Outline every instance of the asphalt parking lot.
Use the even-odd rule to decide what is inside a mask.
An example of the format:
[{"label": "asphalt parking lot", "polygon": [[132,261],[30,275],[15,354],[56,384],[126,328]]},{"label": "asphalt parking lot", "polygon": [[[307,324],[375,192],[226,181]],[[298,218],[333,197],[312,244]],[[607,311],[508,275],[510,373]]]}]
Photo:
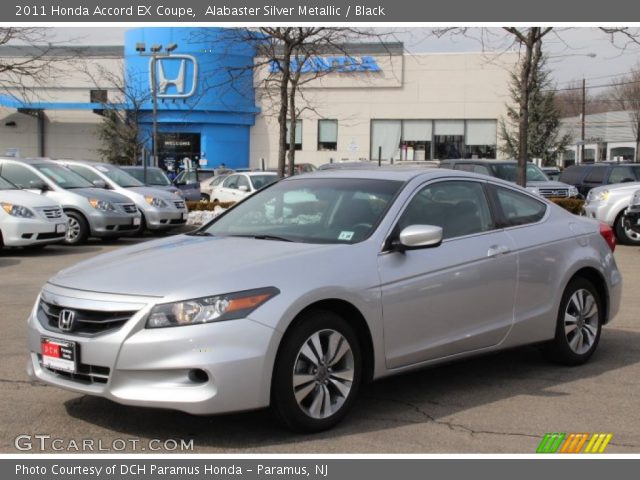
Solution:
[{"label": "asphalt parking lot", "polygon": [[[640,321],[637,317],[640,307],[640,248],[618,246],[615,255],[625,280],[621,312],[615,321],[604,329],[598,351],[587,365],[576,368],[561,367],[548,363],[534,346],[470,360],[388,379],[366,386],[348,419],[332,431],[306,436],[295,435],[279,427],[268,410],[223,416],[197,417],[177,412],[129,407],[31,382],[26,375],[25,320],[43,283],[57,271],[79,261],[145,239],[125,239],[114,243],[94,242],[75,248],[56,246],[37,252],[14,250],[0,251],[0,325],[2,329],[0,355],[0,453],[18,453],[13,440],[19,435],[50,435],[68,442],[90,438],[112,447],[114,439],[182,439],[193,440],[194,452],[267,453],[533,453],[545,432],[610,432],[614,435],[606,453],[640,453]],[[181,281],[179,272],[172,281]]]}]

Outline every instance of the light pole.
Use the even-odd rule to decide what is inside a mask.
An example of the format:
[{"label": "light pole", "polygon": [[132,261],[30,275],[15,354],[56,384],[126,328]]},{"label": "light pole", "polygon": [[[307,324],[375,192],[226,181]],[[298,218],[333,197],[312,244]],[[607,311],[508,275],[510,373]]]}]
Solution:
[{"label": "light pole", "polygon": [[[146,47],[145,43],[136,43],[136,50],[140,56],[152,58],[149,64],[150,72],[151,89],[152,97],[152,148],[153,166],[158,166],[157,137],[157,94],[156,63],[158,58],[163,57],[169,57],[178,45],[175,43],[169,44],[163,53],[162,49],[162,45],[158,44],[151,45],[149,54],[146,51]],[[143,160],[143,175],[144,183],[147,183],[147,166],[146,157]]]}]

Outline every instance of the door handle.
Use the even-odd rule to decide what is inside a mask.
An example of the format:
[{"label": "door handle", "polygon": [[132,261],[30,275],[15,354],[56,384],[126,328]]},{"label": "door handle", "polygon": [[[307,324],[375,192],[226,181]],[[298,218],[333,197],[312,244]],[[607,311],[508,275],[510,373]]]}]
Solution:
[{"label": "door handle", "polygon": [[502,245],[494,245],[490,247],[489,248],[487,252],[487,257],[494,257],[506,254],[511,252],[510,248],[506,246]]}]

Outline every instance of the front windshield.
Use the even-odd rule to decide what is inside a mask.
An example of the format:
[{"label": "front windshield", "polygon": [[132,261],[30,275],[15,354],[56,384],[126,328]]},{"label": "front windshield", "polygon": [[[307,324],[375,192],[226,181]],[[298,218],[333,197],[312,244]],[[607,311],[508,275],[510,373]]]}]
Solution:
[{"label": "front windshield", "polygon": [[[495,176],[501,179],[512,182],[516,182],[517,176],[517,164],[505,163],[492,165],[495,172]],[[527,182],[538,181],[547,181],[549,180],[539,167],[533,164],[527,164],[526,173],[526,178]]]},{"label": "front windshield", "polygon": [[10,190],[17,189],[17,187],[8,181],[1,177],[0,178],[0,190]]},{"label": "front windshield", "polygon": [[[147,169],[147,180],[145,184],[155,186],[170,186],[171,182],[170,181],[162,170],[153,168],[149,168],[151,169]],[[126,172],[137,180],[144,183],[144,169],[127,169]]]},{"label": "front windshield", "polygon": [[50,165],[36,165],[36,168],[49,179],[59,186],[64,189],[85,188],[93,188],[94,185],[81,176],[63,166],[55,165]]},{"label": "front windshield", "polygon": [[106,167],[101,165],[97,165],[96,169],[101,172],[118,185],[124,188],[144,186],[144,184],[122,170],[116,167]]},{"label": "front windshield", "polygon": [[399,181],[362,179],[345,179],[326,178],[322,179],[293,179],[280,182],[253,195],[200,232],[218,236],[235,236],[279,239],[307,243],[355,243],[363,240],[371,235],[403,183]]}]

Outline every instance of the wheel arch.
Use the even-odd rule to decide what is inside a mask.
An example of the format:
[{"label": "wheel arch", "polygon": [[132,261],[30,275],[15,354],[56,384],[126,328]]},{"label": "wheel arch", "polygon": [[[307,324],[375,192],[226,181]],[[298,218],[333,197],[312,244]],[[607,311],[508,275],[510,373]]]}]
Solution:
[{"label": "wheel arch", "polygon": [[608,324],[610,316],[609,314],[610,300],[606,280],[602,274],[598,269],[591,267],[583,267],[573,274],[565,287],[569,285],[570,282],[577,278],[583,278],[592,283],[597,290],[603,303],[605,313],[604,324]]},{"label": "wheel arch", "polygon": [[372,380],[374,371],[375,357],[373,340],[369,326],[362,312],[354,305],[350,302],[343,299],[335,298],[327,298],[329,299],[318,300],[306,306],[296,314],[285,330],[278,347],[277,357],[286,340],[287,336],[300,322],[304,321],[305,315],[309,312],[315,310],[323,310],[333,312],[341,317],[353,327],[360,343],[363,359],[363,381],[366,382]]}]

